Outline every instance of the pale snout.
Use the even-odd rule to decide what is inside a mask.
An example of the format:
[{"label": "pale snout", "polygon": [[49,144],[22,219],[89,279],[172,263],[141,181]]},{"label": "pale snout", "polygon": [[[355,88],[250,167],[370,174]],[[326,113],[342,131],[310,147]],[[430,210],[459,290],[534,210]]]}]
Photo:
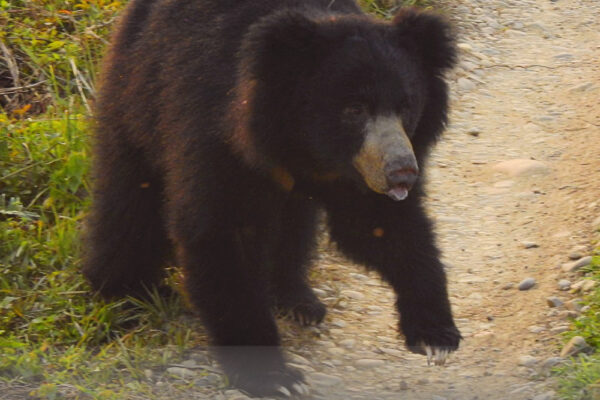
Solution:
[{"label": "pale snout", "polygon": [[372,190],[378,193],[385,194],[397,201],[405,199],[418,178],[418,167],[411,143],[403,128],[400,118],[393,116],[381,116],[370,120],[365,127],[365,137],[362,147],[353,160],[355,167],[362,176],[367,186]]}]

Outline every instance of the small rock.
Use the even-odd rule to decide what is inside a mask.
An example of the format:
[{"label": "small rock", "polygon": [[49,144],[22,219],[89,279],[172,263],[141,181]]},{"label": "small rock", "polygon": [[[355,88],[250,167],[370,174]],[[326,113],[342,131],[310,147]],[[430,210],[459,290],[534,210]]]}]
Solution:
[{"label": "small rock", "polygon": [[400,384],[399,389],[403,391],[408,390],[409,388],[409,387],[406,381],[405,382],[404,380],[400,382]]},{"label": "small rock", "polygon": [[565,272],[574,272],[578,270],[583,267],[587,266],[591,264],[592,258],[592,256],[586,256],[576,261],[568,263],[563,264],[561,269]]},{"label": "small rock", "polygon": [[585,280],[583,285],[582,285],[581,289],[583,292],[587,292],[590,291],[597,286],[598,282],[590,279],[589,280]]},{"label": "small rock", "polygon": [[316,288],[312,288],[313,292],[318,296],[323,298],[327,297],[327,292],[321,289]]},{"label": "small rock", "polygon": [[508,283],[502,286],[503,291],[504,290],[508,290],[513,288],[514,287],[514,283]]},{"label": "small rock", "polygon": [[560,354],[561,357],[570,357],[583,352],[586,353],[590,352],[591,349],[583,337],[579,336],[575,336],[564,346]]},{"label": "small rock", "polygon": [[468,135],[478,137],[482,131],[478,128],[473,127],[473,128],[468,129],[466,132]]},{"label": "small rock", "polygon": [[572,92],[585,92],[593,90],[596,88],[594,83],[590,82],[586,82],[588,83],[581,84],[574,87],[569,90]]},{"label": "small rock", "polygon": [[385,360],[375,359],[360,359],[355,362],[355,366],[359,368],[374,368],[382,366],[385,364]]},{"label": "small rock", "polygon": [[539,246],[536,242],[530,241],[522,241],[521,243],[525,249],[536,248],[540,247]]},{"label": "small rock", "polygon": [[335,356],[343,356],[345,353],[346,355],[346,350],[343,349],[338,347],[332,347],[327,349],[327,352]]},{"label": "small rock", "polygon": [[550,391],[548,392],[534,396],[532,400],[553,400],[555,395],[555,393],[554,391]]},{"label": "small rock", "polygon": [[565,279],[561,279],[558,283],[558,286],[559,290],[564,291],[569,290],[571,287],[571,283],[570,281]]},{"label": "small rock", "polygon": [[316,385],[321,386],[329,387],[339,385],[343,380],[339,377],[318,372],[316,373],[310,374],[311,381],[313,381]]},{"label": "small rock", "polygon": [[467,43],[462,42],[457,44],[457,48],[464,51],[470,51],[472,50],[472,46]]},{"label": "small rock", "polygon": [[548,306],[553,308],[562,306],[564,303],[558,297],[552,296],[546,299]]},{"label": "small rock", "polygon": [[297,354],[291,353],[290,353],[289,357],[290,361],[296,364],[306,365],[310,365],[311,364],[308,359],[304,358],[304,357]]},{"label": "small rock", "polygon": [[418,380],[417,379],[417,384],[423,385],[427,385],[429,382],[430,381],[426,378],[422,378]]},{"label": "small rock", "polygon": [[564,361],[564,359],[560,357],[552,357],[548,358],[542,362],[542,367],[548,369],[552,368],[557,365]]},{"label": "small rock", "polygon": [[575,311],[568,310],[564,310],[559,313],[559,318],[563,320],[569,320],[578,317],[578,313]]},{"label": "small rock", "polygon": [[581,307],[580,311],[581,313],[585,313],[589,311],[592,308],[588,305]]},{"label": "small rock", "polygon": [[528,159],[514,159],[501,162],[493,166],[493,169],[507,174],[510,176],[518,176],[535,174],[540,173],[546,173],[550,171],[550,168],[544,163],[539,161]]},{"label": "small rock", "polygon": [[342,320],[336,319],[337,320],[333,320],[331,324],[334,326],[341,328],[343,328],[347,326],[347,324],[346,322]]},{"label": "small rock", "polygon": [[581,311],[582,306],[581,301],[582,303],[582,299],[578,298],[570,300],[566,302],[565,303],[565,308],[568,310],[579,312]]},{"label": "small rock", "polygon": [[194,377],[196,374],[195,372],[186,368],[178,367],[171,367],[167,368],[166,372],[172,375],[182,379]]},{"label": "small rock", "polygon": [[350,290],[345,290],[341,292],[341,294],[349,298],[357,300],[361,300],[364,299],[365,295],[359,292]]},{"label": "small rock", "polygon": [[518,365],[523,366],[530,368],[537,364],[538,363],[538,359],[534,357],[528,355],[524,355],[524,356],[519,357]]},{"label": "small rock", "polygon": [[568,325],[563,325],[561,326],[557,326],[550,329],[550,332],[554,334],[557,334],[565,332],[571,329],[570,328]]},{"label": "small rock", "polygon": [[569,259],[572,260],[578,260],[582,258],[583,256],[583,254],[575,251],[576,252],[571,252],[568,256]]},{"label": "small rock", "polygon": [[199,366],[195,360],[191,359],[187,360],[186,360],[181,363],[182,367],[186,368],[191,369],[195,368]]},{"label": "small rock", "polygon": [[250,400],[250,398],[239,391],[237,390],[228,390],[224,392],[224,393],[227,399],[228,400]]},{"label": "small rock", "polygon": [[540,333],[545,331],[547,329],[541,326],[537,326],[535,325],[533,326],[528,327],[528,331],[529,331],[532,333]]},{"label": "small rock", "polygon": [[383,353],[388,355],[392,355],[392,356],[401,358],[404,357],[405,353],[399,350],[393,349],[391,348],[379,347],[379,350]]},{"label": "small rock", "polygon": [[460,77],[457,82],[458,88],[462,90],[467,91],[473,90],[476,86],[476,84],[472,81],[464,77]]},{"label": "small rock", "polygon": [[355,345],[356,341],[355,339],[346,339],[339,342],[339,345],[348,349],[352,349]]},{"label": "small rock", "polygon": [[535,279],[530,277],[531,278],[527,278],[520,282],[518,286],[518,289],[522,291],[528,290],[535,286],[536,285],[536,281]]}]

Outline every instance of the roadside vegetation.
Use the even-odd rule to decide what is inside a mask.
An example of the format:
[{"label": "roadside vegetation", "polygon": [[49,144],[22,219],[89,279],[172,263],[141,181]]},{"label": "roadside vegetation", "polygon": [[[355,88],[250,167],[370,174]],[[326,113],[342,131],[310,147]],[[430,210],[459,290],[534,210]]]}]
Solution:
[{"label": "roadside vegetation", "polygon": [[565,335],[567,339],[576,336],[582,336],[594,351],[591,355],[581,355],[573,359],[567,364],[557,369],[560,380],[559,393],[562,399],[575,400],[596,400],[600,399],[600,242],[594,253],[592,264],[585,270],[586,278],[596,280],[599,284],[582,302],[583,312],[572,324],[572,330]]}]

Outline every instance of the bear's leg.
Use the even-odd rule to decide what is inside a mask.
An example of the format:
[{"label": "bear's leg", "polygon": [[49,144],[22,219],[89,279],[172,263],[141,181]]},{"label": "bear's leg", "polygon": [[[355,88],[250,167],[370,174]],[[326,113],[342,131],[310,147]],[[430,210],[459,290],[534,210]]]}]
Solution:
[{"label": "bear's leg", "polygon": [[309,285],[307,279],[307,274],[311,259],[316,243],[317,209],[312,200],[306,199],[292,193],[285,204],[277,233],[279,237],[276,246],[272,268],[272,288],[277,306],[282,312],[291,314],[296,321],[303,325],[319,324],[323,319],[327,310],[319,300]]},{"label": "bear's leg", "polygon": [[94,167],[95,177],[93,199],[86,232],[83,271],[93,288],[106,297],[130,295],[144,297],[154,285],[159,286],[164,274],[164,264],[170,250],[170,244],[162,217],[162,181],[152,173],[140,153],[122,143],[107,140],[98,144]]},{"label": "bear's leg", "polygon": [[[400,326],[405,338],[407,346],[411,351],[436,357],[436,364],[443,364],[448,353],[457,349],[461,336],[453,321],[447,293],[445,272],[439,258],[439,252],[435,245],[431,224],[416,196],[411,197],[399,203],[377,194],[366,194],[348,193],[329,203],[327,208],[330,216],[332,238],[336,241],[343,252],[353,259],[379,272],[384,279],[391,284],[397,295],[397,306],[401,319]],[[343,201],[351,197],[353,202]]]},{"label": "bear's leg", "polygon": [[[306,391],[301,373],[286,366],[279,344],[279,337],[271,309],[268,276],[264,276],[265,272],[257,263],[260,243],[263,237],[248,240],[249,235],[241,229],[226,229],[227,223],[223,220],[223,226],[206,230],[199,234],[200,229],[193,231],[178,228],[176,222],[173,236],[177,244],[177,261],[184,269],[186,291],[190,300],[200,315],[211,336],[217,357],[226,373],[235,386],[257,396],[275,396],[284,393],[302,393]],[[187,219],[182,225],[202,227],[202,221],[194,222],[194,212],[181,217]],[[183,215],[187,212],[176,207]]]}]

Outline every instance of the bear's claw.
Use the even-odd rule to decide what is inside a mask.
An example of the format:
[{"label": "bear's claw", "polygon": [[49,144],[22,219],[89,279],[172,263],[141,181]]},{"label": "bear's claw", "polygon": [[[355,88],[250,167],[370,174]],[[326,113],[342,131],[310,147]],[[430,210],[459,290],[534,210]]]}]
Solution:
[{"label": "bear's claw", "polygon": [[425,350],[427,357],[427,363],[430,367],[432,360],[436,366],[441,366],[445,365],[445,364],[450,352],[450,350],[442,348],[435,346],[426,345],[422,342],[421,345]]}]

